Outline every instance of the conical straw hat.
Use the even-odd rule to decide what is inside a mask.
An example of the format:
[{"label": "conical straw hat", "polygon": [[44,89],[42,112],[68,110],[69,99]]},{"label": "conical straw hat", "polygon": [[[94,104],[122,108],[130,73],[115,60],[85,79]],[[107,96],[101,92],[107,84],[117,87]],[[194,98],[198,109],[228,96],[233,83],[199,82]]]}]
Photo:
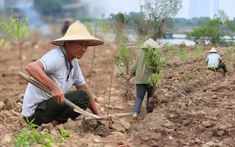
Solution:
[{"label": "conical straw hat", "polygon": [[153,48],[161,48],[161,46],[155,41],[151,38],[147,39],[149,40],[146,40],[142,46],[142,48],[148,48],[149,46]]},{"label": "conical straw hat", "polygon": [[65,35],[62,37],[51,42],[53,44],[59,46],[63,46],[64,42],[67,41],[89,41],[88,46],[93,46],[100,45],[104,43],[103,41],[91,35],[85,26],[78,20],[74,22],[74,23],[70,25]]},{"label": "conical straw hat", "polygon": [[209,52],[212,53],[212,52],[217,53],[216,49],[215,49],[213,46]]}]

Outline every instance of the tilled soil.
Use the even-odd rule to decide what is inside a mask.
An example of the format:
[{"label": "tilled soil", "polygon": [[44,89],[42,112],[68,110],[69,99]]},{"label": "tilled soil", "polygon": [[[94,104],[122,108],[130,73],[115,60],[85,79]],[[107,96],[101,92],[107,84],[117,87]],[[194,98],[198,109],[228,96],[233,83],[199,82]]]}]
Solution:
[{"label": "tilled soil", "polygon": [[[69,135],[70,139],[65,141],[60,145],[54,143],[52,146],[73,147],[81,147],[85,146],[94,147],[111,147],[115,146],[124,147],[128,146],[145,147],[155,146],[158,147],[216,147],[230,147],[234,146],[235,138],[235,125],[234,121],[235,103],[234,96],[235,86],[235,79],[233,74],[235,65],[233,61],[235,47],[231,47],[217,48],[227,66],[229,77],[225,78],[221,70],[216,72],[208,70],[205,64],[205,60],[210,48],[205,46],[200,56],[196,56],[197,47],[187,47],[187,53],[189,57],[187,60],[180,58],[178,51],[182,46],[162,48],[162,58],[166,58],[167,62],[164,71],[164,78],[161,85],[157,86],[154,98],[155,104],[154,112],[150,114],[145,114],[145,100],[140,114],[136,122],[130,122],[134,102],[134,98],[125,98],[126,83],[121,81],[113,61],[116,52],[117,44],[106,40],[104,45],[89,48],[83,58],[78,61],[83,72],[85,78],[95,96],[97,103],[103,115],[112,114],[112,120],[86,120],[83,115],[75,121],[68,120],[68,123],[60,125],[55,128],[48,124],[43,125],[37,129],[40,132],[49,132],[54,138],[59,138],[60,127],[71,130]],[[1,72],[0,79],[0,144],[5,147],[14,146],[14,141],[13,135],[20,134],[25,126],[22,124],[23,120],[20,114],[24,92],[27,82],[20,78],[17,74],[21,71],[25,72],[22,68],[29,63],[38,59],[44,54],[55,47],[48,42],[31,41],[29,39],[23,43],[22,55],[23,59],[23,65],[22,65],[18,48],[18,44],[11,42],[5,50],[1,46],[0,67]],[[134,79],[131,80],[131,91],[135,96],[135,88]],[[229,49],[231,56],[226,55]],[[123,114],[125,115],[119,116],[113,114]]]}]

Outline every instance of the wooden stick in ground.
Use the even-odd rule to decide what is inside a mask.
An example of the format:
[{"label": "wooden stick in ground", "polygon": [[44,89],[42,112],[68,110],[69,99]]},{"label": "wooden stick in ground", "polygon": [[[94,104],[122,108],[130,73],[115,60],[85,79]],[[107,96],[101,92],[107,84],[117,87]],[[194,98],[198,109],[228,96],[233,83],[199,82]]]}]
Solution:
[{"label": "wooden stick in ground", "polygon": [[[65,104],[66,105],[73,109],[73,111],[77,112],[78,113],[82,114],[88,117],[90,117],[96,119],[102,119],[102,117],[91,113],[87,112],[80,108],[76,105],[74,104],[70,101],[65,98],[64,100]],[[46,87],[37,81],[33,79],[25,74],[21,72],[19,72],[19,76],[27,81],[38,88],[45,92],[49,94],[51,94],[51,91]]]}]

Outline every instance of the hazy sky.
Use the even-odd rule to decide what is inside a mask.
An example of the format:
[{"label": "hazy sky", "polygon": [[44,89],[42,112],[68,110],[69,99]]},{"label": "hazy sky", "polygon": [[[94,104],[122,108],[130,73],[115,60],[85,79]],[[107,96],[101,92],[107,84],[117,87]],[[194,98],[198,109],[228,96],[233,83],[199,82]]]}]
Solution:
[{"label": "hazy sky", "polygon": [[[119,12],[126,12],[128,13],[132,11],[137,12],[141,11],[140,10],[140,3],[143,4],[144,0],[90,0],[91,3],[95,6],[96,6],[96,9],[92,10],[95,11],[91,13],[93,13],[100,16],[104,13],[106,18],[111,13],[117,14]],[[224,10],[227,15],[228,15],[230,19],[233,19],[235,16],[235,0],[220,0],[220,10]],[[183,3],[182,4],[183,7],[179,12],[177,16],[177,17],[181,17],[188,18],[189,4],[189,0],[182,0]],[[97,8],[99,10],[99,14],[97,10]],[[211,18],[213,15],[214,14],[211,14]],[[212,1],[214,0],[210,0],[208,1]],[[206,1],[208,0],[204,0]]]},{"label": "hazy sky", "polygon": [[[225,11],[225,12],[229,17],[231,19],[235,18],[235,9],[234,11],[235,4],[235,0],[220,0],[220,4],[219,9]],[[177,16],[182,17],[188,18],[189,16],[188,17],[189,7],[189,0],[182,0],[182,8],[179,12]],[[215,0],[204,0],[206,1],[210,1],[211,5],[212,8],[212,5],[214,1]],[[209,17],[213,17],[214,15],[211,9],[211,16]]]},{"label": "hazy sky", "polygon": [[107,18],[111,13],[116,14],[120,12],[126,12],[128,13],[132,11],[137,12],[141,11],[140,10],[140,0],[90,0],[91,3],[95,8],[93,13],[96,15],[100,15],[99,16],[104,13]]}]

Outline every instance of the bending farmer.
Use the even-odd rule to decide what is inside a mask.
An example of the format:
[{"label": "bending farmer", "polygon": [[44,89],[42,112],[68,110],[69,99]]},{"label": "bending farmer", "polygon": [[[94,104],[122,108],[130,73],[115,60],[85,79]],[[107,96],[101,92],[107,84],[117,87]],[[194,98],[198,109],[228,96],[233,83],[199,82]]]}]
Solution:
[{"label": "bending farmer", "polygon": [[213,70],[217,70],[221,68],[222,68],[225,76],[227,76],[227,72],[226,65],[224,63],[223,64],[220,56],[214,47],[213,46],[209,52],[212,53],[208,55],[206,59],[206,61],[208,64],[208,69]]},{"label": "bending farmer", "polygon": [[[88,86],[85,81],[78,63],[78,59],[82,58],[86,51],[89,46],[93,46],[100,45],[104,43],[103,41],[93,36],[91,36],[87,29],[81,22],[77,20],[72,24],[70,26],[64,36],[51,42],[53,44],[58,46],[58,47],[46,53],[43,57],[36,61],[31,63],[26,66],[26,70],[30,76],[51,90],[51,96],[36,87],[31,84],[28,84],[24,97],[23,102],[22,114],[25,120],[27,118],[30,122],[32,119],[34,124],[40,125],[44,123],[50,123],[55,126],[61,123],[66,123],[69,117],[73,120],[81,114],[75,112],[70,108],[64,104],[64,99],[65,97],[70,101],[84,110],[88,107],[93,113],[97,115],[101,115],[99,110],[95,102],[91,92]],[[76,90],[68,91],[72,86],[76,86]]]}]

